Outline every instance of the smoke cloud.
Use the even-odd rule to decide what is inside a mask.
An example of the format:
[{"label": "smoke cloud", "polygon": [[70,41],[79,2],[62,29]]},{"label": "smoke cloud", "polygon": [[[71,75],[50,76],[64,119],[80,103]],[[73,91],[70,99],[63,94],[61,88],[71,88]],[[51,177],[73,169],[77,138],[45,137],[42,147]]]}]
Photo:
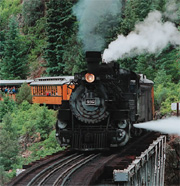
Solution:
[{"label": "smoke cloud", "polygon": [[[97,29],[98,25],[103,23],[105,27],[106,26],[111,23],[109,22],[104,22],[104,18],[108,15],[113,16],[120,14],[121,10],[121,0],[79,0],[79,1],[73,8],[73,12],[79,22],[79,34],[78,32],[79,38],[83,39],[82,40],[84,45],[84,49],[85,51],[89,50],[90,51],[95,50],[93,51],[98,51],[102,50],[103,47],[105,42],[104,39],[104,35],[103,30],[101,33],[97,33]],[[103,27],[103,25],[100,26]]]},{"label": "smoke cloud", "polygon": [[145,20],[135,25],[135,30],[130,33],[126,36],[122,35],[119,35],[117,39],[109,44],[108,49],[105,49],[103,56],[103,59],[107,62],[109,62],[113,60],[116,60],[120,58],[131,57],[145,53],[154,53],[159,52],[169,44],[176,45],[174,46],[180,45],[180,33],[174,24],[168,21],[163,23],[162,18],[162,13],[158,11],[152,11],[154,12],[150,12]]},{"label": "smoke cloud", "polygon": [[143,123],[139,124],[134,124],[134,127],[137,128],[148,129],[146,130],[157,131],[162,133],[171,134],[176,134],[180,136],[180,118],[174,117],[166,119],[165,119],[153,121]]}]

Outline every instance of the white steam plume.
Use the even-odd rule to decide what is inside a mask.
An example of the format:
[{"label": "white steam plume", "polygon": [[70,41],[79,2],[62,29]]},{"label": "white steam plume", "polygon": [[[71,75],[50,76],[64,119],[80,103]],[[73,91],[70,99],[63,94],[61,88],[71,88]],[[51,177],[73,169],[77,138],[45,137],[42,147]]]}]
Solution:
[{"label": "white steam plume", "polygon": [[140,128],[149,130],[156,131],[163,133],[170,134],[176,134],[180,136],[180,118],[175,117],[171,117],[173,118],[170,118],[159,120],[147,122],[139,124],[134,124],[135,129],[136,128]]},{"label": "white steam plume", "polygon": [[[98,35],[96,30],[98,25],[104,21],[104,17],[108,15],[115,16],[121,13],[121,0],[79,0],[79,1],[73,8],[73,12],[79,22],[79,31],[78,36],[82,39],[84,46],[85,51],[90,50],[100,51],[103,47],[105,42],[104,41],[104,33],[99,34]],[[104,26],[109,24],[111,23],[106,22]]]},{"label": "white steam plume", "polygon": [[173,23],[166,21],[168,22],[162,22],[162,16],[161,12],[157,11],[154,11],[149,13],[147,17],[144,21],[139,23],[135,26],[135,30],[130,33],[126,36],[122,35],[119,35],[117,39],[109,44],[108,49],[105,49],[103,56],[103,59],[107,62],[121,58],[130,57],[141,54],[146,53],[154,53],[159,52],[170,43],[170,44],[175,45],[180,45],[180,33]]}]

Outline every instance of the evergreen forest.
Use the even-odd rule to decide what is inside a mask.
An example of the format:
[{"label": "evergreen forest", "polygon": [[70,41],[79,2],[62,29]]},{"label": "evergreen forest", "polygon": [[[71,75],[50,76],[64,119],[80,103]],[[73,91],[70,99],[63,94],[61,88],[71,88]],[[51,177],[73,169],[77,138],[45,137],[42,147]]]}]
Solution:
[{"label": "evergreen forest", "polygon": [[[47,76],[71,75],[86,69],[84,42],[80,34],[80,21],[74,13],[74,6],[79,2],[76,0],[0,0],[0,79],[8,80],[17,79],[32,79],[38,77]],[[150,12],[157,11],[162,13],[161,24],[166,23],[173,25],[177,35],[176,42],[168,42],[162,49],[152,53],[144,52],[137,55],[129,55],[125,57],[116,59],[121,67],[128,69],[140,74],[145,74],[147,78],[154,81],[155,99],[155,105],[156,113],[161,116],[171,114],[171,103],[180,101],[180,0],[119,0],[121,6],[117,7],[116,14],[112,15],[101,16],[101,22],[94,27],[95,34],[102,34],[104,39],[101,49],[102,53],[109,45],[113,41],[117,39],[118,35],[122,35],[125,37],[132,33],[137,29],[136,25],[145,20]],[[4,183],[15,174],[14,170],[21,167],[25,162],[30,162],[40,157],[60,150],[55,139],[54,127],[56,120],[56,112],[52,110],[48,110],[45,105],[41,107],[39,105],[30,103],[31,98],[25,98],[16,102],[7,98],[0,102],[0,185]],[[22,158],[21,152],[31,153],[27,158]],[[28,87],[24,84],[21,91],[28,91]],[[110,26],[101,26],[106,22],[111,23]],[[39,142],[33,145],[34,140]],[[12,173],[6,173],[12,169]],[[2,142],[6,140],[6,145]],[[151,33],[150,28],[147,32]],[[87,0],[79,0],[82,2]],[[23,98],[20,94],[19,98]]]},{"label": "evergreen forest", "polygon": [[[86,63],[84,57],[85,53],[82,40],[78,37],[79,21],[73,13],[73,7],[79,0],[0,0],[0,79],[19,79],[34,78],[42,76],[48,76],[71,75],[86,68]],[[170,111],[169,103],[179,101],[180,97],[179,81],[180,79],[180,50],[179,43],[175,45],[168,43],[163,49],[153,54],[145,53],[134,56],[130,56],[118,59],[121,67],[129,69],[141,74],[145,74],[148,78],[155,82],[155,96],[156,108],[163,114]],[[139,22],[143,21],[147,16],[149,12],[156,10],[162,12],[162,22],[170,21],[179,31],[180,23],[180,0],[175,0],[171,1],[167,0],[119,0],[121,5],[115,17],[107,16],[102,17],[100,23],[96,25],[95,32],[104,34],[105,42],[101,50],[102,53],[108,46],[110,42],[116,39],[119,34],[126,36],[135,29],[135,25]],[[101,23],[106,21],[112,22],[110,26],[103,27]],[[173,18],[166,16],[167,9],[170,15],[175,14]]]}]

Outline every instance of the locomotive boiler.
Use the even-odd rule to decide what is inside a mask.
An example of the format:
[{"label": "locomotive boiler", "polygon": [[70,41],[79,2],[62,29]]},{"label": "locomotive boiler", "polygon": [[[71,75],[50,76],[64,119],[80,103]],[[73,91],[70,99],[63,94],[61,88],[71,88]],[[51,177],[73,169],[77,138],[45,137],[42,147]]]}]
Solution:
[{"label": "locomotive boiler", "polygon": [[120,68],[118,63],[114,62],[108,63],[103,63],[102,61],[100,52],[86,52],[87,66],[87,71],[75,74],[74,79],[71,83],[75,85],[71,95],[70,100],[63,101],[61,107],[58,112],[58,119],[56,125],[56,136],[61,146],[69,146],[73,149],[80,150],[104,150],[113,147],[118,147],[126,145],[130,138],[140,134],[138,130],[133,127],[134,123],[142,122],[152,120],[154,111],[153,102],[153,82],[147,79],[143,75],[139,75],[131,71]]}]

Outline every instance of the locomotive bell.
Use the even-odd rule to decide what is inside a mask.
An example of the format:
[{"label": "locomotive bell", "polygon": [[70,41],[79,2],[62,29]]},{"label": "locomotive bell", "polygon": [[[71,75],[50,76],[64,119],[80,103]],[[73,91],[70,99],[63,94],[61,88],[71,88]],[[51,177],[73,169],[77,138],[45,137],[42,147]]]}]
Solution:
[{"label": "locomotive bell", "polygon": [[88,73],[91,73],[95,75],[98,74],[99,68],[99,63],[102,61],[101,52],[93,51],[87,51],[86,54],[86,59],[87,63]]}]

